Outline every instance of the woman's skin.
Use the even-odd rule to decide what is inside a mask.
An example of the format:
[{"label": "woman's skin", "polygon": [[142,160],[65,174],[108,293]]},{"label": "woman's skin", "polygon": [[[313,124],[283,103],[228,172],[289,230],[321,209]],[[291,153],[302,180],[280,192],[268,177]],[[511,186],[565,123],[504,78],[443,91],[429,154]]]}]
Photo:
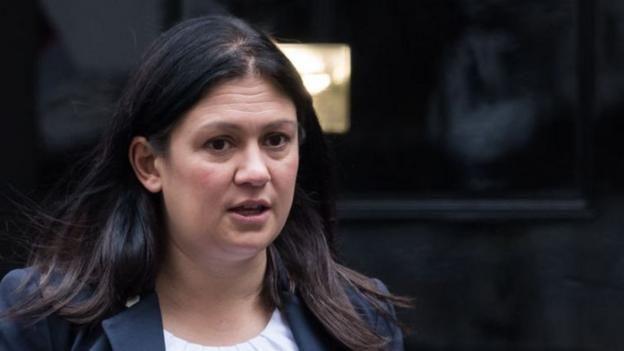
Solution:
[{"label": "woman's skin", "polygon": [[137,177],[149,192],[162,194],[166,224],[167,242],[165,260],[157,278],[156,287],[162,313],[164,328],[177,336],[195,343],[215,346],[236,344],[254,337],[265,327],[272,312],[260,296],[266,265],[266,249],[282,230],[292,205],[299,159],[296,110],[293,102],[263,79],[252,74],[245,77],[223,83],[212,90],[184,115],[171,133],[167,152],[158,154],[144,137],[135,137],[130,147],[129,156]]}]

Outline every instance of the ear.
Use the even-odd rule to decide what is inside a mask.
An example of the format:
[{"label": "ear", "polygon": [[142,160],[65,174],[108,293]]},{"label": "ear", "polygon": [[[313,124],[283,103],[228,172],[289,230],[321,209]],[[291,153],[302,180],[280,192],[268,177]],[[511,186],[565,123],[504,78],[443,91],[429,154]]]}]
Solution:
[{"label": "ear", "polygon": [[158,156],[154,151],[152,147],[145,137],[139,136],[135,136],[131,142],[129,148],[129,160],[137,178],[147,190],[153,193],[161,192],[162,187],[162,179],[157,164]]}]

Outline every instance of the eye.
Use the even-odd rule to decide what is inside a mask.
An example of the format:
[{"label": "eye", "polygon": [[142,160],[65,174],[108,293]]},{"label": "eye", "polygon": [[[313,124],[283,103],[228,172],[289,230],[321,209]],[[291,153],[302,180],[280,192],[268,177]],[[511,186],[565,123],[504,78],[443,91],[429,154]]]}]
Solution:
[{"label": "eye", "polygon": [[229,149],[233,146],[232,142],[222,137],[218,137],[220,138],[216,138],[209,140],[204,144],[206,148],[207,148],[214,151],[221,152],[225,151]]},{"label": "eye", "polygon": [[291,138],[288,136],[282,133],[273,133],[268,135],[267,135],[265,139],[265,145],[271,148],[280,148],[284,146],[290,142]]}]

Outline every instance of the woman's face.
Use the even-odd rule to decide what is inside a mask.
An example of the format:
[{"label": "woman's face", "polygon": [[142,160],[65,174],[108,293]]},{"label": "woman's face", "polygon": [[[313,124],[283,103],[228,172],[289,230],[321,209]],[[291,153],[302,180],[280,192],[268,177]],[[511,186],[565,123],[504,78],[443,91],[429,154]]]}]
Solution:
[{"label": "woman's face", "polygon": [[262,252],[277,237],[284,225],[292,205],[299,159],[297,118],[294,103],[262,78],[251,76],[222,83],[212,90],[184,115],[178,125],[171,131],[168,153],[156,157],[154,164],[160,178],[166,216],[169,249],[173,249],[194,260],[237,260],[251,258]]}]

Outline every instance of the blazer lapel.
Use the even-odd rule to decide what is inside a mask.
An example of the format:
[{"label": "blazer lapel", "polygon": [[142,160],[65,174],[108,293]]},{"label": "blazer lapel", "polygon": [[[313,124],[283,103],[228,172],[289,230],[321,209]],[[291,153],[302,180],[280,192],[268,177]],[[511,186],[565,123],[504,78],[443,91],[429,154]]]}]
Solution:
[{"label": "blazer lapel", "polygon": [[[102,322],[103,328],[113,351],[124,351],[128,350],[139,351],[165,351],[162,321],[157,295],[152,292],[143,296],[139,302]],[[285,302],[283,311],[288,322],[300,351],[323,351],[340,349],[339,344],[327,333],[322,325],[302,302],[296,294],[284,293]]]},{"label": "blazer lapel", "polygon": [[334,350],[338,349],[337,344],[325,330],[321,324],[295,294],[289,293],[284,294],[285,299],[285,303],[283,311],[288,322],[300,351],[313,351]]},{"label": "blazer lapel", "polygon": [[128,350],[139,351],[165,351],[163,329],[160,310],[157,295],[152,292],[141,297],[140,301],[112,317],[105,320],[101,323],[107,336],[113,351],[124,351]]}]

